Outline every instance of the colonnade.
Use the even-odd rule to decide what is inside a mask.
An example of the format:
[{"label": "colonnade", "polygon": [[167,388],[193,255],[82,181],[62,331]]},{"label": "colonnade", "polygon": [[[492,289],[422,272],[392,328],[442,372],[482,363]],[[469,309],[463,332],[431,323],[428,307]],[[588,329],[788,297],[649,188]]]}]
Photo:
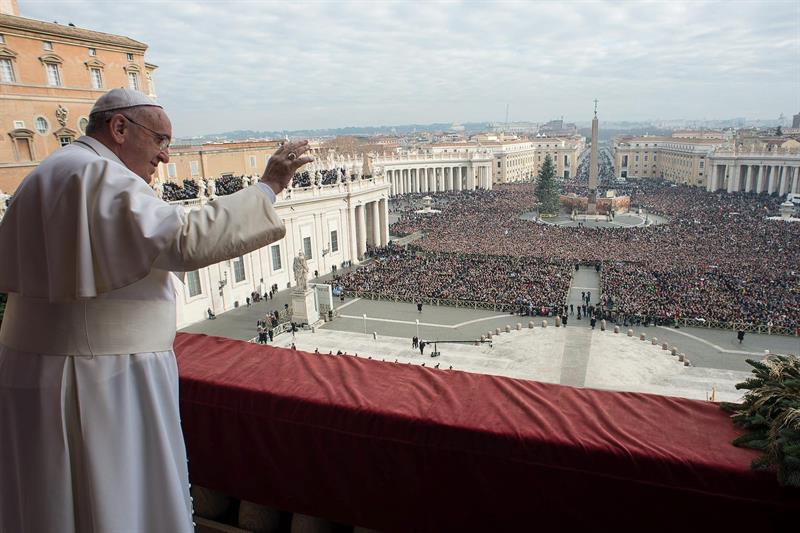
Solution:
[{"label": "colonnade", "polygon": [[384,198],[378,200],[354,203],[349,210],[349,233],[351,249],[356,251],[355,255],[359,260],[364,257],[368,245],[372,247],[386,246],[389,241],[389,230],[388,199]]},{"label": "colonnade", "polygon": [[780,164],[762,164],[728,163],[714,164],[706,186],[707,191],[716,191],[722,189],[728,192],[750,192],[772,194],[776,193],[781,196],[791,193],[800,193],[800,160],[796,165]]},{"label": "colonnade", "polygon": [[391,185],[391,195],[398,195],[410,193],[430,193],[450,191],[473,190],[477,188],[492,190],[491,165],[438,165],[440,166],[413,167],[390,169],[384,169],[385,174]]}]

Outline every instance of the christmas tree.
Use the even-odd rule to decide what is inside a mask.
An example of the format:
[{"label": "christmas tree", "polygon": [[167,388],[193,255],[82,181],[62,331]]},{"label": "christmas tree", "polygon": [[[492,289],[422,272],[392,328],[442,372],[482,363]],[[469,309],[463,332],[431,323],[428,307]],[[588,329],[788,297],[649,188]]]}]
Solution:
[{"label": "christmas tree", "polygon": [[538,174],[535,193],[539,203],[539,215],[551,216],[559,214],[559,188],[555,178],[555,170],[552,158],[547,154]]},{"label": "christmas tree", "polygon": [[722,403],[721,407],[732,414],[731,418],[736,425],[748,431],[733,441],[733,445],[760,450],[764,455],[753,462],[752,467],[756,469],[775,467],[780,485],[800,488],[800,358],[795,355],[771,355],[761,361],[747,360],[754,368],[753,372],[754,376],[737,385],[736,389],[746,389],[742,404]]}]

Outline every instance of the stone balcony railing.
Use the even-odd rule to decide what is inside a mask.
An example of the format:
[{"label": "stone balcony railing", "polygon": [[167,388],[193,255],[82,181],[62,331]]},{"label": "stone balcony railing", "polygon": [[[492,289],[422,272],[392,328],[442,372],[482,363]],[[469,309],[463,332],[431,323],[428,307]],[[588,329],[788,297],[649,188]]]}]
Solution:
[{"label": "stone balcony railing", "polygon": [[[327,197],[370,192],[380,188],[390,186],[384,176],[375,176],[375,177],[331,184],[305,187],[287,188],[277,196],[276,205],[282,205],[295,202],[323,199]],[[174,205],[181,205],[187,208],[198,207],[209,201],[207,197],[168,202]]]},{"label": "stone balcony railing", "polygon": [[729,157],[746,158],[760,158],[796,159],[800,159],[800,148],[777,148],[769,151],[765,150],[733,149],[725,148],[719,148],[710,153],[710,157],[715,158]]},{"label": "stone balcony railing", "polygon": [[421,153],[405,153],[388,156],[378,156],[373,159],[373,165],[400,165],[412,162],[426,162],[431,163],[445,161],[485,161],[493,159],[493,154],[489,151],[455,151],[457,152]]}]

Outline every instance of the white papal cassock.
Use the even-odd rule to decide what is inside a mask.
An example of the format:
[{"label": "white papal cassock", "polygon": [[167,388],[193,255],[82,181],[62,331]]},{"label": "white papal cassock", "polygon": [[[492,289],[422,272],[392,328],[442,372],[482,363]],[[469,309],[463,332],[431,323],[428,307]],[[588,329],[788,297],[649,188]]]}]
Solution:
[{"label": "white papal cassock", "polygon": [[179,419],[177,368],[172,346],[175,333],[175,272],[186,272],[249,252],[282,238],[286,230],[272,207],[273,195],[257,186],[221,198],[190,214],[157,198],[153,190],[98,141],[85,136],[49,157],[21,183],[0,227],[0,291],[10,295],[0,334],[0,533],[49,532],[180,532],[192,530],[186,454]]}]

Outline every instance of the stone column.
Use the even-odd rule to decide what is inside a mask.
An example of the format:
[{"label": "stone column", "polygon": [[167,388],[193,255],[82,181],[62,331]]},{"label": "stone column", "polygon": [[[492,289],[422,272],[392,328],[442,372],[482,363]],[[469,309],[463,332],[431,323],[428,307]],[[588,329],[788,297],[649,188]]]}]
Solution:
[{"label": "stone column", "polygon": [[752,192],[753,186],[753,172],[752,174],[753,167],[750,165],[745,165],[743,168],[746,173],[746,178],[745,189],[744,189],[746,193]]},{"label": "stone column", "polygon": [[373,226],[372,230],[373,238],[373,246],[381,246],[382,228],[381,222],[381,218],[382,210],[379,209],[379,204],[377,200],[370,203],[372,210],[372,218]]},{"label": "stone column", "polygon": [[425,170],[422,168],[418,168],[417,171],[419,177],[420,185],[420,192],[423,193],[427,192],[427,176]]},{"label": "stone column", "polygon": [[358,245],[356,244],[358,241],[358,236],[356,232],[356,209],[354,205],[347,208],[347,240],[350,250],[350,255],[349,259],[355,263],[358,259]]},{"label": "stone column", "polygon": [[462,190],[462,167],[458,166],[452,168],[455,176],[454,188],[457,192]]},{"label": "stone column", "polygon": [[379,202],[379,210],[380,232],[380,242],[381,246],[386,246],[389,241],[389,228],[388,203],[388,199],[381,199]]},{"label": "stone column", "polygon": [[360,261],[363,258],[366,250],[366,214],[364,205],[358,205],[356,208],[357,230],[357,254]]},{"label": "stone column", "polygon": [[727,172],[728,179],[727,186],[727,192],[731,193],[737,190],[735,185],[738,185],[738,174],[737,176],[738,167],[734,164],[732,165],[728,165]]},{"label": "stone column", "polygon": [[754,192],[759,193],[763,192],[764,187],[763,178],[763,166],[759,165],[754,165]]},{"label": "stone column", "polygon": [[777,183],[776,182],[776,167],[771,165],[769,167],[768,177],[767,194],[773,194],[776,190]]},{"label": "stone column", "polygon": [[782,168],[782,177],[780,191],[780,195],[785,195],[789,193],[791,189],[790,187],[791,173],[791,167],[784,165]]},{"label": "stone column", "polygon": [[792,172],[793,176],[792,179],[792,183],[790,193],[800,193],[800,167],[793,167]]},{"label": "stone column", "polygon": [[473,165],[469,165],[467,169],[467,186],[468,190],[475,190],[475,182],[476,178],[475,173],[475,168]]}]

